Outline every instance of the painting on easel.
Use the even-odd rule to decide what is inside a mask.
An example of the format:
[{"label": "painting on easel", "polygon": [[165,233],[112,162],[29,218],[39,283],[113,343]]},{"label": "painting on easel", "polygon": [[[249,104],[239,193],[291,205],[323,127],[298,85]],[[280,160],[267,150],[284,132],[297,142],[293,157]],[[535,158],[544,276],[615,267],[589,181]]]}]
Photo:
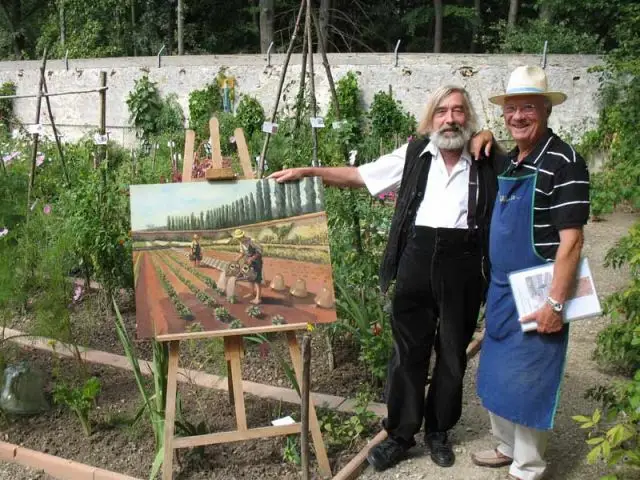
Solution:
[{"label": "painting on easel", "polygon": [[197,331],[219,331],[281,325],[284,330],[294,324],[330,323],[336,320],[335,304],[323,190],[320,178],[307,178],[298,182],[279,184],[270,180],[245,180],[210,183],[202,182],[131,186],[131,216],[135,281],[137,333],[139,339]]}]

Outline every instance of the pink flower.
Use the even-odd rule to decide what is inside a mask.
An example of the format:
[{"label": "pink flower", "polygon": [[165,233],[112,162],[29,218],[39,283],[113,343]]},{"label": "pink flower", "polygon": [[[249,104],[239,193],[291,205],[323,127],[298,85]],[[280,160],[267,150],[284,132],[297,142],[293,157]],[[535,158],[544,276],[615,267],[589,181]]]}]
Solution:
[{"label": "pink flower", "polygon": [[44,163],[45,159],[45,158],[44,154],[39,154],[36,158],[36,166],[40,166]]},{"label": "pink flower", "polygon": [[77,285],[74,290],[73,298],[72,298],[74,303],[78,301],[82,295],[83,294],[83,290],[82,286],[78,285]]},{"label": "pink flower", "polygon": [[2,159],[6,165],[8,165],[16,158],[20,155],[20,152],[19,151],[16,151],[4,156]]},{"label": "pink flower", "polygon": [[52,208],[50,204],[46,204],[43,209],[44,214],[49,215],[51,213],[52,209]]},{"label": "pink flower", "polygon": [[407,137],[407,142],[411,142],[412,141],[414,137],[410,135],[410,136]]}]

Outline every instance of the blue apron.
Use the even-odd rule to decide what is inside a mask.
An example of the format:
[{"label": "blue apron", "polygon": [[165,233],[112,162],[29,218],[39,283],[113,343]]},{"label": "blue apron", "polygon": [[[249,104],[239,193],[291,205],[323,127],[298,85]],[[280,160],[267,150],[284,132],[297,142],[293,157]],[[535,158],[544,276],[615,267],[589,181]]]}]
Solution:
[{"label": "blue apron", "polygon": [[486,306],[486,329],[481,352],[478,373],[477,390],[485,408],[497,415],[515,423],[542,430],[552,429],[565,364],[568,336],[568,325],[558,334],[539,334],[535,332],[522,333],[518,315],[508,280],[508,274],[514,271],[541,265],[548,261],[536,253],[533,237],[534,202],[536,181],[542,158],[535,174],[519,177],[498,176],[498,191],[490,228],[490,243],[491,277]]}]

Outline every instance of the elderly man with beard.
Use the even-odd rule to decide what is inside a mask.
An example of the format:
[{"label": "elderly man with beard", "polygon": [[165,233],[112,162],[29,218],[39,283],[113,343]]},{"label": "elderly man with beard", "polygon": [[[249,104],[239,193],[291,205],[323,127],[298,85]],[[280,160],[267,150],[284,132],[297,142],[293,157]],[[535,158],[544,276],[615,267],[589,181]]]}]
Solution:
[{"label": "elderly man with beard", "polygon": [[[384,422],[389,438],[370,450],[367,460],[379,471],[387,469],[403,459],[415,443],[414,436],[425,422],[425,442],[435,463],[446,468],[454,464],[455,456],[447,434],[461,416],[463,381],[467,361],[466,349],[472,337],[486,286],[485,262],[488,228],[496,188],[492,162],[473,160],[468,148],[477,120],[467,92],[459,86],[443,86],[432,93],[417,132],[422,136],[375,161],[358,167],[308,168],[289,169],[274,173],[270,177],[280,182],[300,179],[305,176],[320,176],[326,184],[344,187],[366,187],[372,195],[395,191],[399,192],[388,241],[380,271],[381,290],[386,292],[392,281],[396,280],[391,322],[395,351],[389,366],[387,382],[387,399],[388,415]],[[486,132],[472,138],[472,150],[477,153],[493,137]],[[436,351],[436,361],[426,401],[425,391],[432,348]]]}]

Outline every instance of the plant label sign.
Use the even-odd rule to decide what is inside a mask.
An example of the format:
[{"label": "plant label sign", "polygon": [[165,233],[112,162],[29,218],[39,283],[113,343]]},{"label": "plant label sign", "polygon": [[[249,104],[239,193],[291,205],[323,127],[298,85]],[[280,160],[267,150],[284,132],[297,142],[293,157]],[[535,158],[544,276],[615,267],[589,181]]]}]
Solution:
[{"label": "plant label sign", "polygon": [[97,145],[107,145],[108,141],[108,134],[102,135],[98,133],[97,133],[95,134],[94,135],[94,144]]},{"label": "plant label sign", "polygon": [[262,125],[262,130],[264,133],[275,134],[277,133],[278,128],[278,124],[273,122],[264,122]]},{"label": "plant label sign", "polygon": [[269,179],[205,183],[179,183],[152,185],[131,185],[130,192],[134,274],[135,280],[137,335],[139,339],[154,338],[167,341],[190,332],[214,332],[218,335],[233,334],[250,334],[267,329],[271,331],[305,328],[310,325],[336,321],[335,299],[322,182],[315,178],[306,178],[299,181],[281,184]]},{"label": "plant label sign", "polygon": [[325,126],[323,117],[311,117],[310,120],[312,128],[324,128]]},{"label": "plant label sign", "polygon": [[40,124],[29,125],[28,130],[29,134],[33,135],[37,134],[38,135],[44,135],[44,125]]}]

